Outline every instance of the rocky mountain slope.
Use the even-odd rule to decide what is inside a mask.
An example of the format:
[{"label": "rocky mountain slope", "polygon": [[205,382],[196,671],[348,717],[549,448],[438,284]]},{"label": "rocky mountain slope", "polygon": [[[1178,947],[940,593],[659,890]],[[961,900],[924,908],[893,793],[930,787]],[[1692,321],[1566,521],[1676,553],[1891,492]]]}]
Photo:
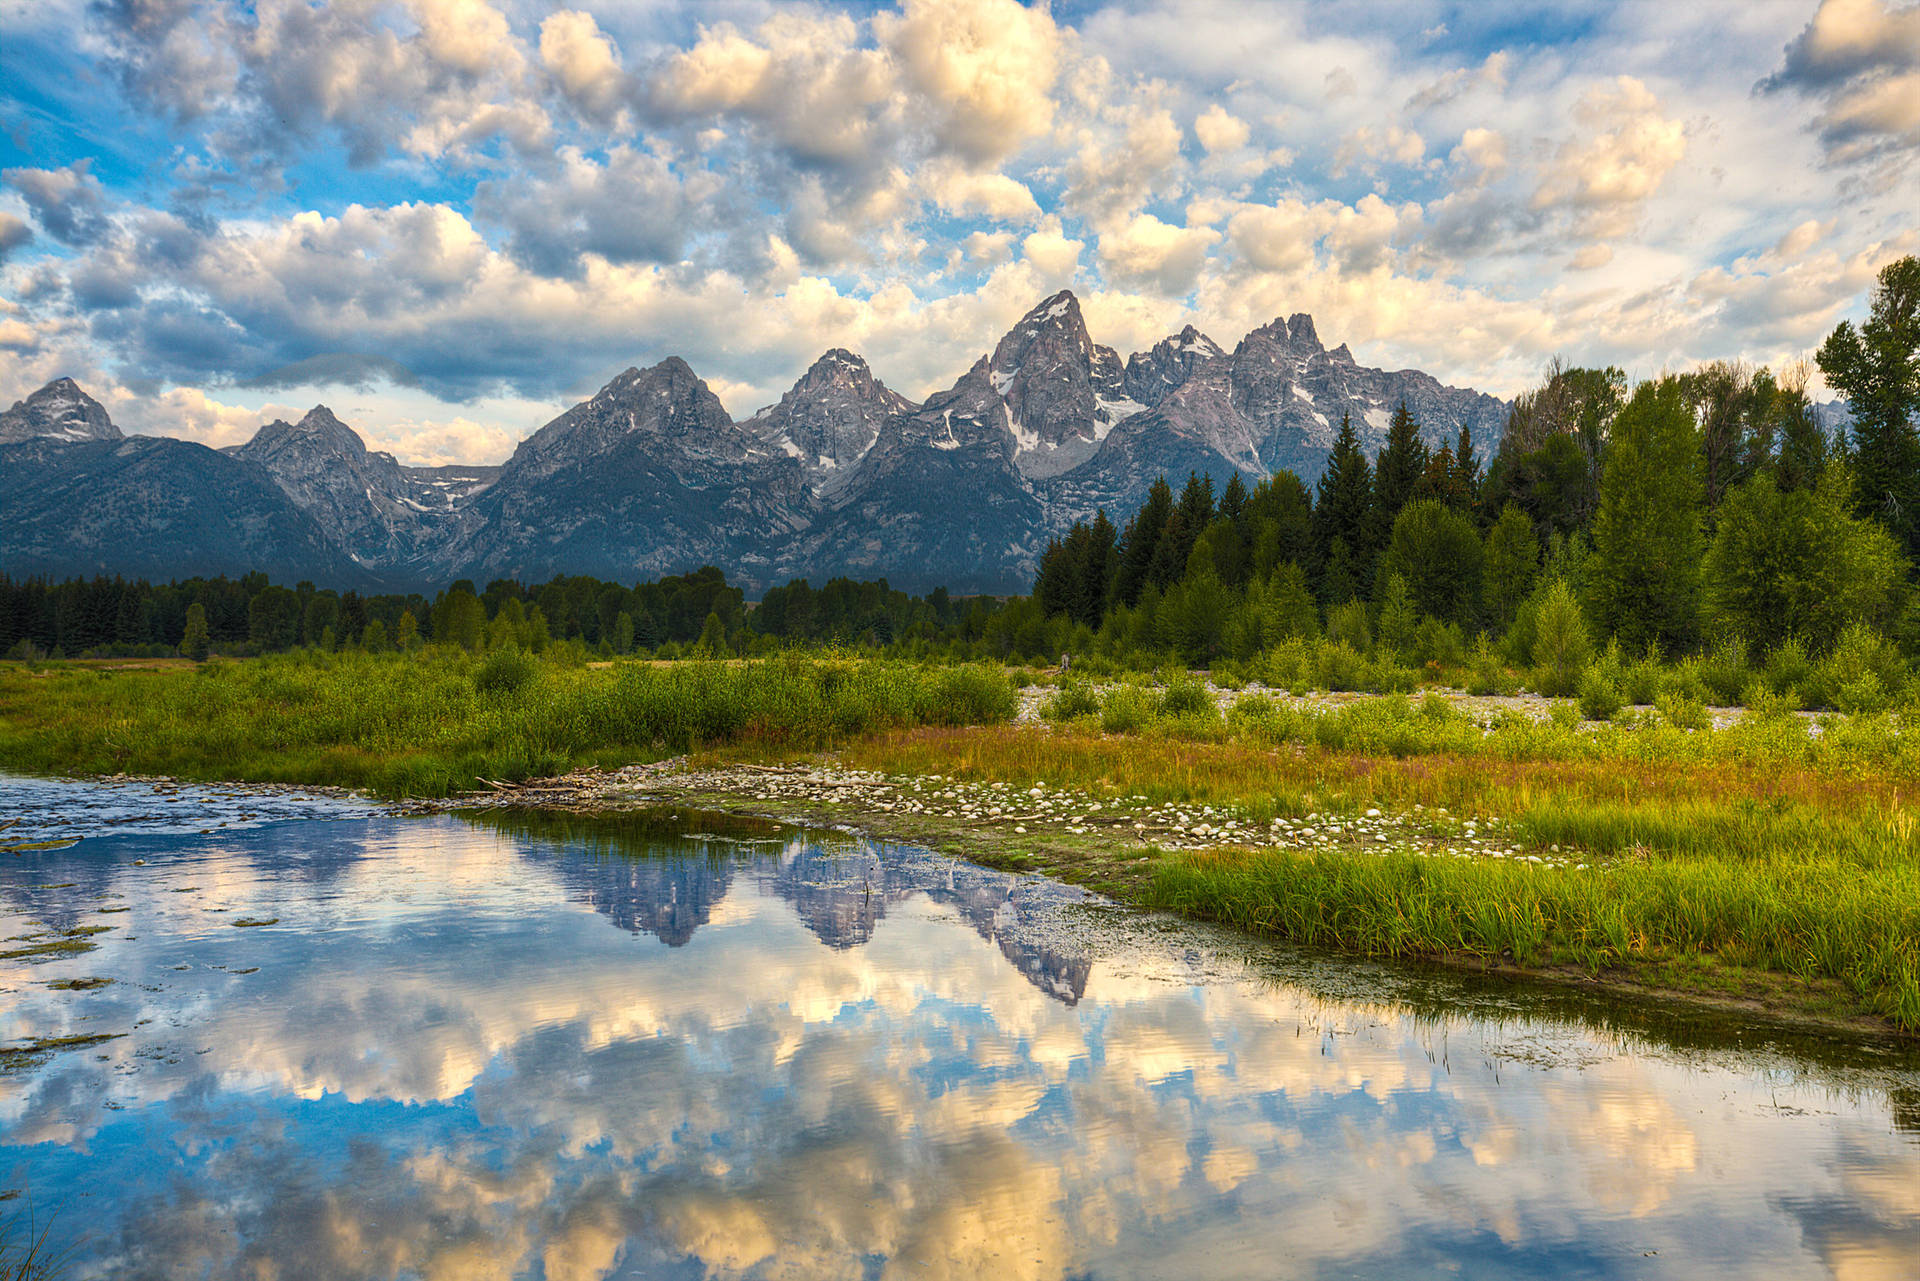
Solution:
[{"label": "rocky mountain slope", "polygon": [[[753,591],[794,577],[883,576],[910,590],[1025,591],[1047,539],[1102,507],[1122,522],[1158,476],[1267,474],[1284,466],[1314,480],[1345,414],[1371,454],[1381,446],[1392,410],[1404,399],[1435,446],[1470,425],[1484,457],[1495,449],[1507,406],[1491,396],[1444,386],[1424,373],[1363,368],[1344,346],[1326,350],[1306,314],[1270,322],[1228,349],[1190,326],[1127,358],[1093,341],[1073,293],[1044,298],[949,387],[918,404],[886,387],[854,352],[826,351],[778,402],[737,423],[683,359],[627,371],[529,437],[501,468],[409,468],[374,450],[322,405],[295,423],[276,421],[225,454],[185,442],[122,438],[103,408],[63,378],[0,415],[0,458],[72,497],[82,511],[70,514],[15,493],[0,541],[0,569],[67,564],[170,576],[207,565],[270,569],[276,576],[412,587],[509,576],[529,581],[575,572],[628,581],[715,564]],[[144,510],[201,511],[198,520],[133,526]],[[143,464],[105,465],[118,442]]]}]

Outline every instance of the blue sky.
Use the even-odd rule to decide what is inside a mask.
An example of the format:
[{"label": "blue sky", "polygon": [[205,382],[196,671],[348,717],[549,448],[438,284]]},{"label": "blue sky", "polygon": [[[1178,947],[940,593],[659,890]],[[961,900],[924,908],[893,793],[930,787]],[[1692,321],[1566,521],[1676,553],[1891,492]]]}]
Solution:
[{"label": "blue sky", "polygon": [[1648,374],[1722,356],[1778,365],[1803,357],[1840,318],[1860,312],[1877,267],[1920,246],[1920,7],[1894,0],[1738,4],[1294,3],[905,0],[897,4],[649,3],[561,8],[503,0],[49,0],[0,3],[0,404],[65,373],[95,392],[125,428],[226,444],[321,400],[403,461],[498,461],[518,438],[625,367],[683,354],[739,417],[772,400],[826,347],[859,350],[889,384],[916,398],[948,383],[1035,301],[1062,286],[1080,293],[1095,338],[1128,353],[1191,321],[1226,346],[1273,316],[1305,310],[1363,360],[1512,395],[1556,355]]}]

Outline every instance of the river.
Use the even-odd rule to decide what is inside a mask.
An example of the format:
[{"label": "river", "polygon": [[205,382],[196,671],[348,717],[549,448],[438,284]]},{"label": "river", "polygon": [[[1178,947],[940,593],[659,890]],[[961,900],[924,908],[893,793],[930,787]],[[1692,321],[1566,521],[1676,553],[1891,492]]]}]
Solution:
[{"label": "river", "polygon": [[69,847],[0,853],[0,949],[60,948],[0,961],[0,1039],[15,1048],[0,1079],[0,1213],[12,1246],[42,1229],[64,1276],[91,1278],[1400,1278],[1911,1278],[1920,1274],[1920,1059],[1915,1052],[1299,951],[1110,906],[1082,890],[840,834],[664,811],[602,820],[556,815],[396,818],[341,800],[0,779],[0,842],[84,836]]}]

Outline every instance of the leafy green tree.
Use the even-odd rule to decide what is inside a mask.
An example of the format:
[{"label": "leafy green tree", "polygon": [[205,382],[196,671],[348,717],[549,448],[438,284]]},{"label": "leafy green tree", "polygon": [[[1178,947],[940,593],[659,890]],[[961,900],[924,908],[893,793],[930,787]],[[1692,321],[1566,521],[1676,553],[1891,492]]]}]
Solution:
[{"label": "leafy green tree", "polygon": [[1512,622],[1521,604],[1531,592],[1539,570],[1540,548],[1530,520],[1519,507],[1509,503],[1486,535],[1483,576],[1483,598],[1486,618],[1496,629],[1504,629]]},{"label": "leafy green tree", "polygon": [[1480,536],[1467,516],[1435,499],[1420,499],[1406,505],[1395,519],[1387,548],[1382,559],[1382,570],[1401,578],[1418,611],[1444,621],[1466,625],[1477,618],[1481,601],[1483,549]]},{"label": "leafy green tree", "polygon": [[1634,652],[1653,642],[1671,654],[1691,647],[1699,637],[1704,500],[1697,432],[1682,382],[1672,377],[1641,383],[1614,423],[1586,575],[1588,612],[1599,627]]},{"label": "leafy green tree", "polygon": [[1269,646],[1293,637],[1312,638],[1319,634],[1319,613],[1303,571],[1297,563],[1289,562],[1278,567],[1267,582],[1267,612],[1263,620],[1262,639]]},{"label": "leafy green tree", "polygon": [[1773,435],[1776,442],[1773,470],[1780,488],[1787,491],[1810,488],[1818,484],[1833,455],[1832,445],[1817,418],[1812,403],[1805,390],[1807,379],[1803,368],[1790,371],[1773,403]]},{"label": "leafy green tree", "polygon": [[1920,257],[1908,255],[1882,268],[1871,300],[1869,318],[1858,327],[1845,320],[1826,339],[1815,358],[1829,385],[1847,396],[1852,414],[1856,497],[1860,514],[1879,517],[1901,542],[1910,558],[1920,551],[1920,435],[1916,434],[1916,416],[1920,416]]},{"label": "leafy green tree", "polygon": [[1404,663],[1412,654],[1418,633],[1419,615],[1405,579],[1395,568],[1383,568],[1380,583],[1377,635],[1380,643],[1393,658]]},{"label": "leafy green tree", "polygon": [[1718,528],[1705,562],[1709,615],[1718,629],[1743,635],[1761,648],[1770,650],[1791,636],[1820,651],[1829,647],[1850,622],[1874,623],[1896,617],[1907,567],[1895,538],[1876,522],[1854,517],[1847,469],[1835,466],[1815,489],[1782,490],[1771,474],[1761,474],[1729,495],[1719,514]]},{"label": "leafy green tree", "polygon": [[205,606],[198,602],[188,605],[185,617],[185,624],[179,648],[181,654],[197,662],[206,660],[210,651],[210,637]]},{"label": "leafy green tree", "polygon": [[636,625],[631,613],[623,611],[617,615],[612,641],[616,653],[627,654],[632,652],[636,634]]},{"label": "leafy green tree", "polygon": [[1292,471],[1282,470],[1257,483],[1248,503],[1247,519],[1252,531],[1251,573],[1268,578],[1278,567],[1289,562],[1302,566],[1312,563],[1314,552],[1313,498],[1306,485]]},{"label": "leafy green tree", "polygon": [[1537,692],[1550,697],[1568,697],[1576,693],[1593,652],[1591,636],[1578,601],[1564,580],[1555,579],[1550,582],[1540,596],[1535,614],[1530,655],[1535,668],[1534,683]]},{"label": "leafy green tree", "polygon": [[419,630],[416,617],[411,610],[405,610],[401,615],[397,623],[394,637],[395,647],[403,652],[410,652],[419,646]]},{"label": "leafy green tree", "polygon": [[699,654],[708,657],[715,657],[725,653],[729,650],[724,624],[717,612],[709,612],[694,647]]},{"label": "leafy green tree", "polygon": [[369,653],[384,653],[389,648],[387,630],[383,622],[376,617],[368,621],[361,634],[360,647]]}]

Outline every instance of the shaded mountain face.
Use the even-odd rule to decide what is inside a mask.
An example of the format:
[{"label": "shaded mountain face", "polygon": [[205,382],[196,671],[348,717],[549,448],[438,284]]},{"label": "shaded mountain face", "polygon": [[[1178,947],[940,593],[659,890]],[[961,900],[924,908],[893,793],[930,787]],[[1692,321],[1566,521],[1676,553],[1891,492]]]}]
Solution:
[{"label": "shaded mountain face", "polygon": [[[918,405],[886,387],[858,355],[838,348],[824,353],[779,401],[738,424],[683,359],[628,370],[533,434],[501,468],[409,468],[374,450],[323,406],[294,423],[274,422],[227,455],[176,441],[175,483],[155,461],[140,484],[200,484],[223,463],[240,469],[219,482],[245,518],[137,536],[120,564],[106,535],[74,526],[75,517],[15,495],[12,509],[25,524],[0,545],[0,568],[47,564],[69,533],[80,550],[65,563],[125,572],[136,561],[166,574],[190,572],[166,550],[177,537],[183,558],[247,569],[298,563],[288,577],[363,579],[394,587],[434,587],[456,578],[540,580],[564,573],[633,581],[715,565],[751,592],[797,577],[880,577],[911,591],[1025,592],[1047,539],[1103,508],[1122,523],[1160,475],[1262,476],[1283,467],[1317,479],[1343,416],[1350,415],[1368,453],[1378,453],[1394,408],[1404,399],[1433,447],[1469,426],[1483,458],[1495,451],[1507,406],[1489,395],[1444,386],[1424,373],[1363,368],[1344,346],[1326,350],[1309,315],[1297,314],[1253,330],[1229,351],[1191,325],[1125,360],[1092,340],[1074,294],[1044,298],[949,387]],[[49,486],[101,466],[82,446],[121,440],[104,411],[64,378],[0,415],[0,425]],[[260,542],[257,515],[267,500],[240,480],[267,487],[301,522],[281,543]]]},{"label": "shaded mountain face", "polygon": [[888,415],[912,411],[913,403],[876,380],[864,359],[837,347],[822,355],[777,404],[762,409],[744,424],[766,447],[788,454],[800,463],[805,484],[823,497],[844,489],[875,442]]},{"label": "shaded mountain face", "polygon": [[449,577],[544,579],[563,572],[635,582],[712,563],[749,582],[765,583],[774,558],[806,521],[807,493],[799,460],[733,422],[707,385],[678,357],[644,371],[629,368],[594,396],[547,424],[518,447],[494,483],[472,502],[478,520],[452,540],[440,557]]},{"label": "shaded mountain face", "polygon": [[0,444],[43,438],[63,442],[122,439],[122,433],[111,421],[104,407],[83,392],[72,379],[63,377],[47,384],[0,415]]},{"label": "shaded mountain face", "polygon": [[120,574],[154,579],[266,571],[274,580],[289,583],[305,578],[345,586],[361,585],[367,577],[340,551],[311,514],[294,504],[262,467],[191,442],[160,437],[72,441],[41,438],[0,448],[0,567],[12,574],[44,574],[57,577]]},{"label": "shaded mountain face", "polygon": [[1014,459],[1023,476],[1037,480],[1061,474],[1089,460],[1116,423],[1143,408],[1127,397],[1124,369],[1115,351],[1092,343],[1074,294],[1064,291],[1040,303],[1014,326],[996,347],[986,370],[993,389],[1007,405],[1008,430],[1014,439]]},{"label": "shaded mountain face", "polygon": [[407,576],[414,572],[432,573],[434,551],[460,530],[464,505],[455,495],[468,499],[475,490],[465,484],[442,485],[413,475],[388,453],[369,451],[359,435],[321,404],[293,425],[279,419],[261,428],[251,440],[229,452],[263,468],[295,504],[311,515],[341,552],[371,572]]}]

